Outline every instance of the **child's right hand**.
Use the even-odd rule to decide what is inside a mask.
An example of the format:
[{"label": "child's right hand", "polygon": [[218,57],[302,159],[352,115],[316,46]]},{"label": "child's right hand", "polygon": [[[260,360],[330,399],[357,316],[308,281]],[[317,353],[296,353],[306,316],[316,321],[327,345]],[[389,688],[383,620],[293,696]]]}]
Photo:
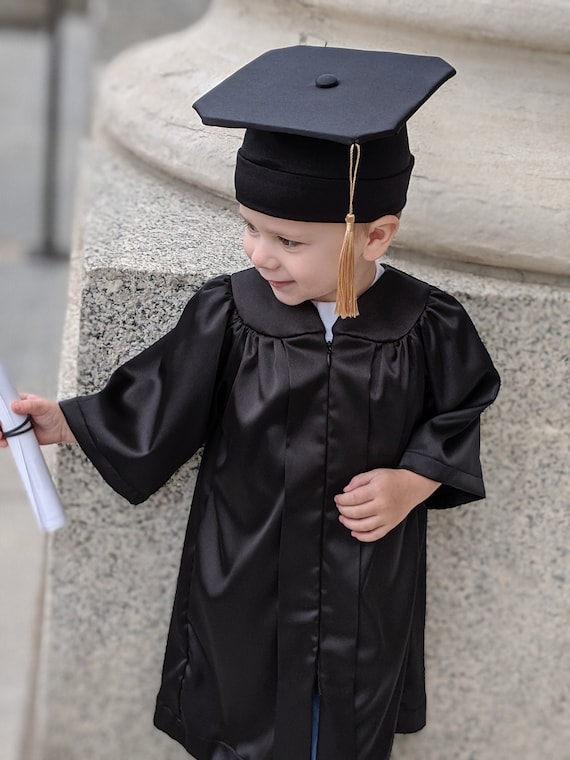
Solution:
[{"label": "child's right hand", "polygon": [[[77,442],[69,426],[58,403],[30,394],[21,394],[20,400],[12,403],[11,408],[14,413],[25,416],[30,415],[37,440],[42,445],[57,443],[70,443]],[[4,438],[0,425],[0,448],[7,448],[8,440]]]}]

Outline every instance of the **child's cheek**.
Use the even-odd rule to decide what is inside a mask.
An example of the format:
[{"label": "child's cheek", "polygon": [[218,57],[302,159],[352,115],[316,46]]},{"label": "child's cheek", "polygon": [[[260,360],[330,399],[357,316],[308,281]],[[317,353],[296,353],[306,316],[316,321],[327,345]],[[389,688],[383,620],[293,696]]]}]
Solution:
[{"label": "child's cheek", "polygon": [[247,233],[245,233],[243,239],[243,248],[245,253],[247,257],[251,260],[253,253],[253,247],[251,243],[252,242],[248,240]]}]

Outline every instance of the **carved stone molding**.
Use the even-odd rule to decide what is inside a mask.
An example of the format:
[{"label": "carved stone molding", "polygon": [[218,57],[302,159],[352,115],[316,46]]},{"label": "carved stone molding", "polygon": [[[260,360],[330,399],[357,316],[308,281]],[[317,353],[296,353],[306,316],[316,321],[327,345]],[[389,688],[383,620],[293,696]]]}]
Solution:
[{"label": "carved stone molding", "polygon": [[570,274],[566,240],[570,219],[570,162],[567,133],[570,116],[570,57],[568,53],[570,17],[559,0],[540,3],[540,10],[525,3],[491,3],[483,0],[467,4],[438,1],[418,8],[411,0],[397,4],[389,0],[314,0],[282,2],[262,0],[217,0],[200,23],[181,32],[128,50],[109,65],[101,83],[99,125],[143,160],[180,179],[226,197],[233,197],[233,157],[242,137],[237,131],[204,128],[191,106],[194,100],[211,86],[266,49],[300,43],[395,50],[442,56],[456,67],[459,74],[413,117],[409,129],[416,165],[404,221],[397,243],[403,247],[450,259],[552,274]]}]

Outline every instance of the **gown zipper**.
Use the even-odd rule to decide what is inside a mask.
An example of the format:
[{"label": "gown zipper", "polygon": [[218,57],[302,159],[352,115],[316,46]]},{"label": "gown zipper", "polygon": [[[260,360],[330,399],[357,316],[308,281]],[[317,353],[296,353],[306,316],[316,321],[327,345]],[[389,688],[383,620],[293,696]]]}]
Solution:
[{"label": "gown zipper", "polygon": [[328,466],[328,434],[329,414],[330,392],[330,371],[332,356],[332,340],[326,341],[328,373],[327,378],[327,406],[325,438],[326,442],[325,457],[325,482],[324,495],[321,513],[320,559],[319,588],[319,607],[318,630],[318,637],[316,659],[316,684],[317,694],[321,695],[320,672],[320,646],[321,624],[321,594],[322,572],[322,563],[325,513],[326,485]]}]

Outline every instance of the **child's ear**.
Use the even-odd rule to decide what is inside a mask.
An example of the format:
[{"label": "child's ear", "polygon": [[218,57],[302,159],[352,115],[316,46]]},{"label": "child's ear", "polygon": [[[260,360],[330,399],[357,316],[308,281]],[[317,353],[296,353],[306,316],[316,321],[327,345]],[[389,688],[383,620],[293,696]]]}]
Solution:
[{"label": "child's ear", "polygon": [[379,258],[386,252],[398,230],[400,222],[398,217],[394,215],[385,215],[369,224],[368,240],[363,253],[364,258],[371,261]]}]

